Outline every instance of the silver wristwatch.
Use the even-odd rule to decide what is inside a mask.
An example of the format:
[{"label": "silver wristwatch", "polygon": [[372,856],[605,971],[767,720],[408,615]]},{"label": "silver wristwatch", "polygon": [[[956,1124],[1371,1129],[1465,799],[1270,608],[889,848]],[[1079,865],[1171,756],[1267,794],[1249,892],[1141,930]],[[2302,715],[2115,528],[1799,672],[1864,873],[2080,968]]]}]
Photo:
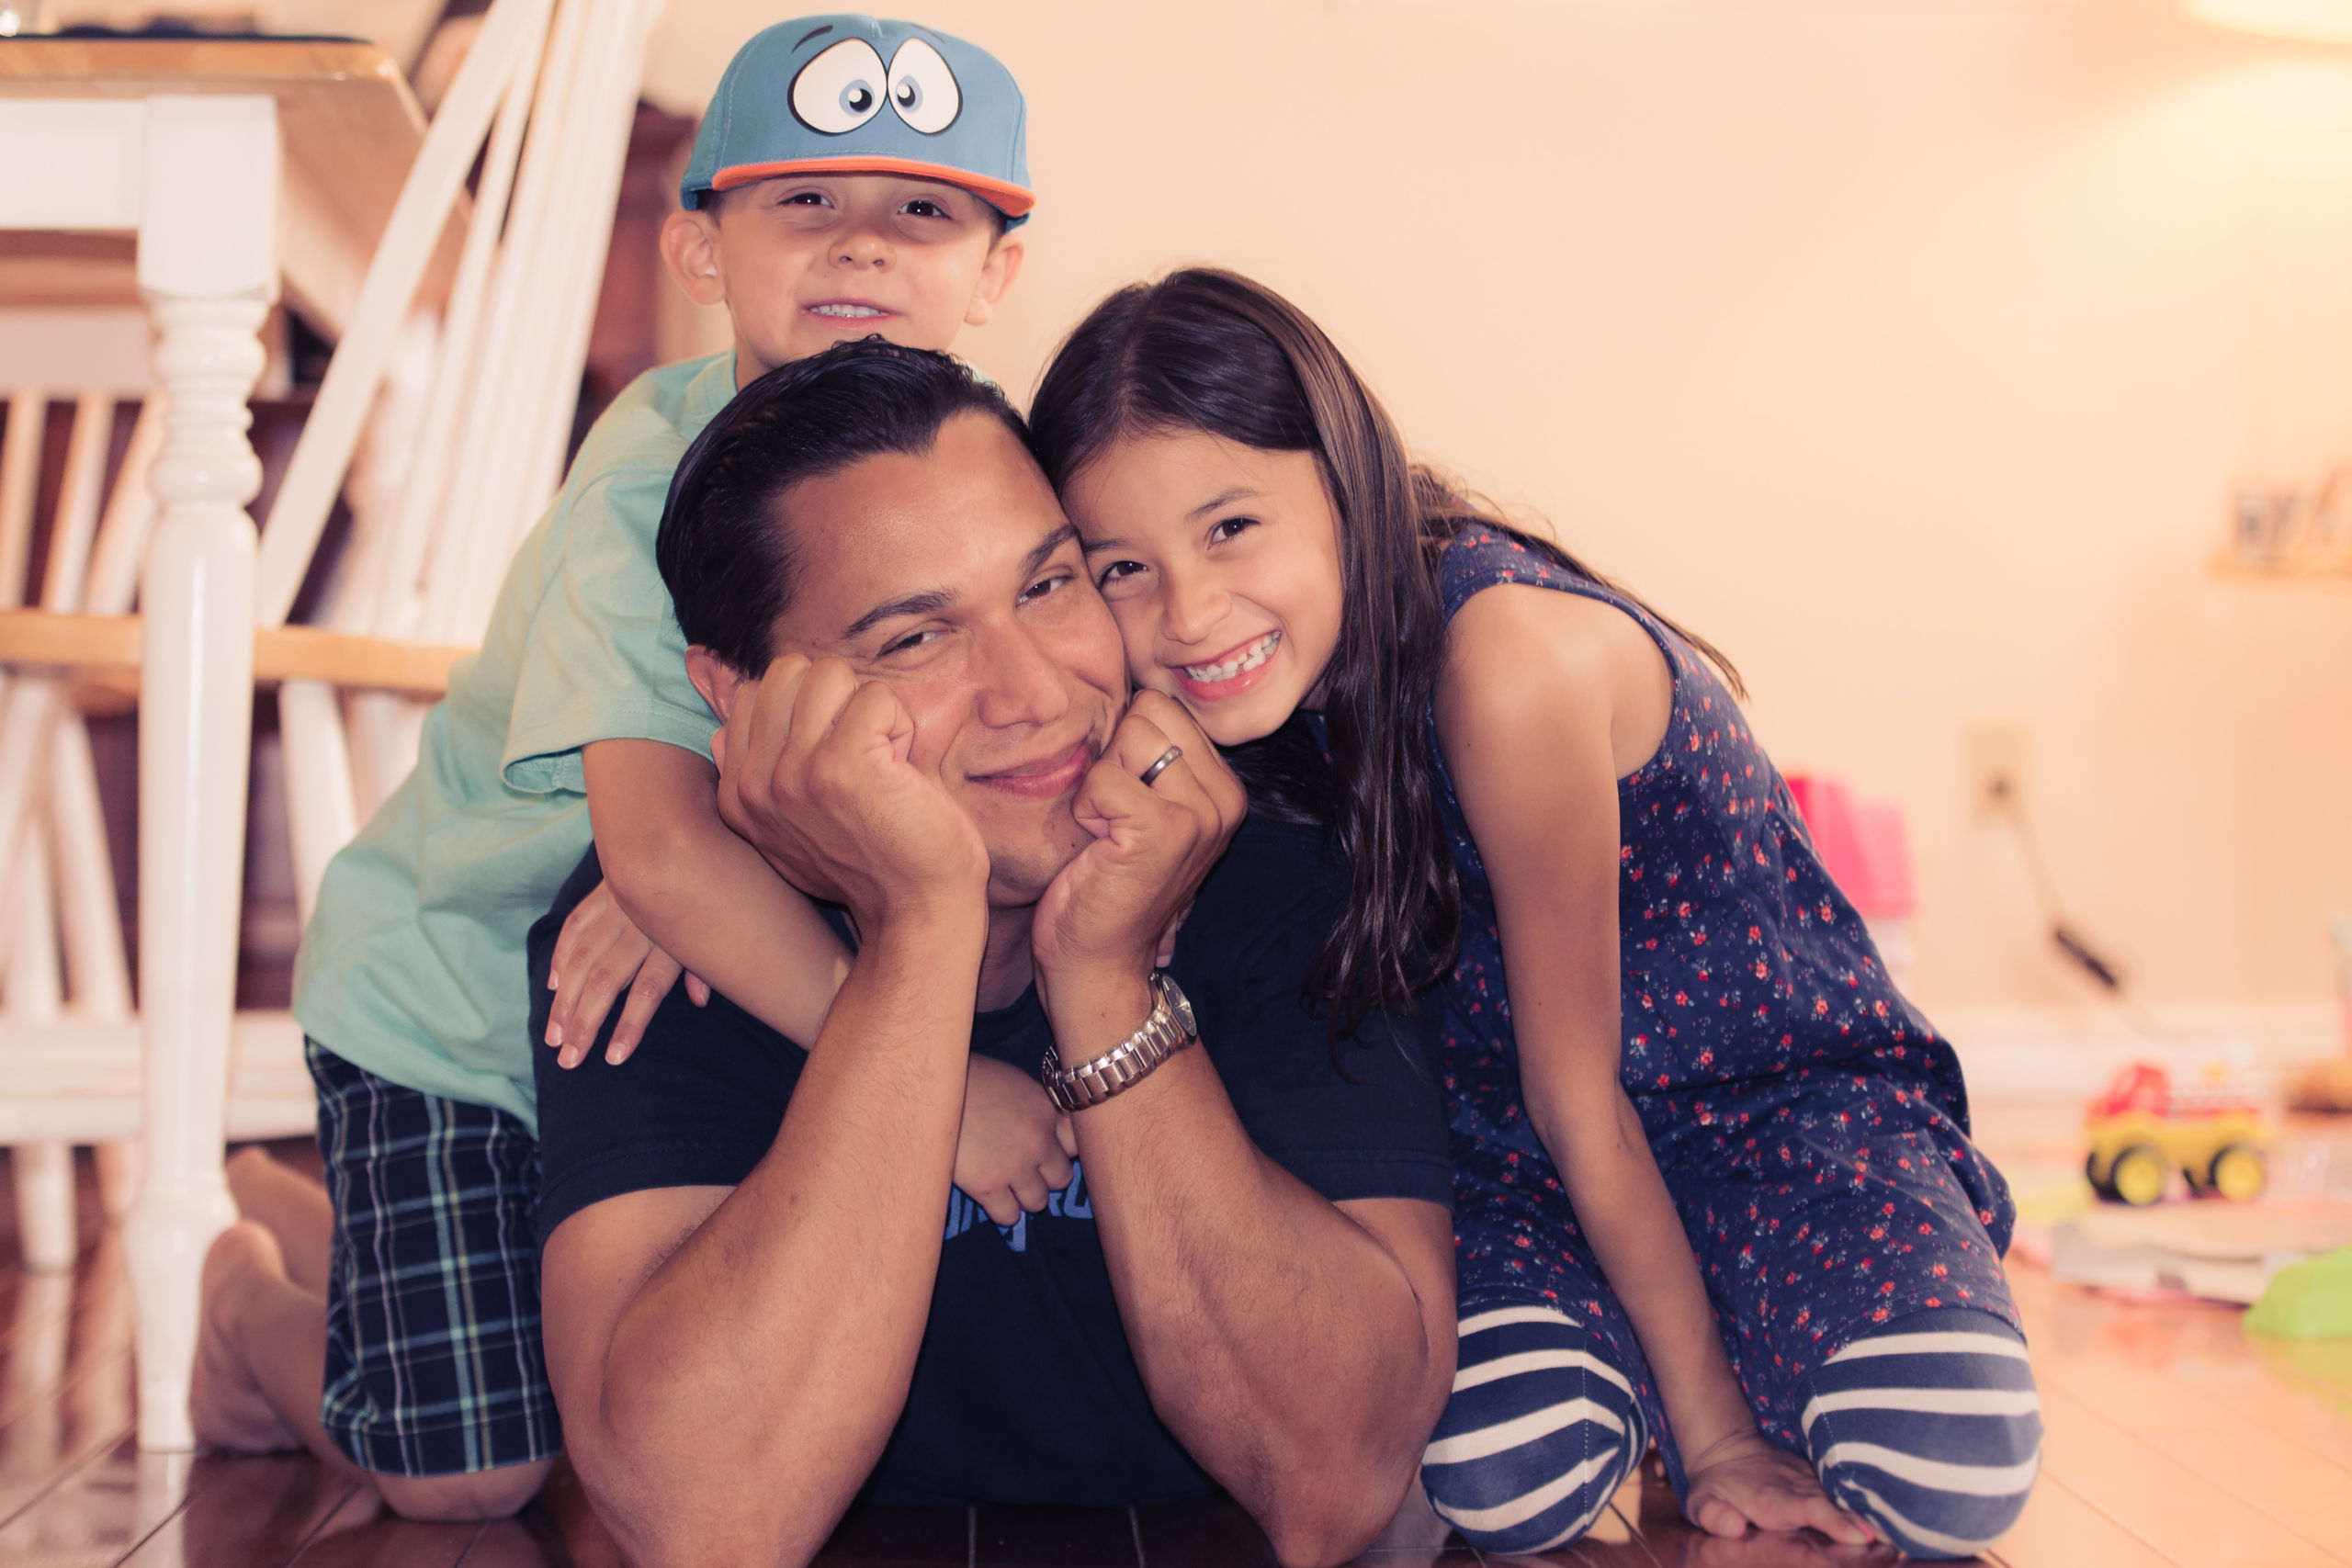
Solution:
[{"label": "silver wristwatch", "polygon": [[1175,982],[1164,972],[1156,971],[1151,977],[1157,998],[1153,1010],[1139,1028],[1102,1055],[1065,1069],[1053,1044],[1048,1043],[1041,1075],[1043,1085],[1058,1110],[1069,1113],[1102,1103],[1147,1077],[1168,1057],[1198,1039],[1197,1027],[1190,1003]]}]

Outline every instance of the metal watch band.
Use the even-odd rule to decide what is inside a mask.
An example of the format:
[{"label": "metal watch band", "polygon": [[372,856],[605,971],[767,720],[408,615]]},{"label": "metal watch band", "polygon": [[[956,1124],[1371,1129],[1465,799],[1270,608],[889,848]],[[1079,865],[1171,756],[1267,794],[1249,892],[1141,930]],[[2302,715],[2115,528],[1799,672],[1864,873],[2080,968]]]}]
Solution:
[{"label": "metal watch band", "polygon": [[1061,1066],[1056,1047],[1049,1042],[1040,1078],[1048,1094],[1060,1111],[1072,1112],[1102,1103],[1147,1077],[1167,1058],[1199,1037],[1189,1002],[1177,984],[1162,971],[1151,976],[1156,1003],[1141,1027],[1101,1055],[1066,1069]]}]

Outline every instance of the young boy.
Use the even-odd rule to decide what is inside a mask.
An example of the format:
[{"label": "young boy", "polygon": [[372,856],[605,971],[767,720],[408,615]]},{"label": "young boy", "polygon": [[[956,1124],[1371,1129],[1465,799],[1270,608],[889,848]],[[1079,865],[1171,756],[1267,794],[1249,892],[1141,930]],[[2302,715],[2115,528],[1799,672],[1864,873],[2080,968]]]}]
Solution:
[{"label": "young boy", "polygon": [[[669,271],[693,299],[729,310],[734,349],[639,377],[594,425],[554,504],[517,552],[481,654],[461,663],[425,725],[418,768],[330,867],[297,964],[296,1012],[310,1038],[327,1191],[254,1155],[233,1163],[231,1181],[248,1221],[223,1234],[209,1257],[192,1411],[200,1440],[231,1449],[305,1448],[367,1471],[395,1511],[418,1518],[510,1514],[536,1492],[562,1444],[540,1352],[536,1213],[538,1178],[525,938],[594,838],[617,913],[678,962],[789,1037],[812,1039],[827,1000],[779,979],[779,943],[839,951],[824,924],[718,817],[709,743],[716,722],[686,676],[684,644],[652,556],[672,471],[694,437],[740,388],[775,366],[867,334],[935,350],[989,318],[1023,259],[1012,231],[1029,213],[1023,96],[1004,66],[972,44],[905,22],[823,15],[768,28],[735,55],[710,103],[661,246]],[[1051,1138],[1049,1108],[1025,1123],[1031,1139]]]}]

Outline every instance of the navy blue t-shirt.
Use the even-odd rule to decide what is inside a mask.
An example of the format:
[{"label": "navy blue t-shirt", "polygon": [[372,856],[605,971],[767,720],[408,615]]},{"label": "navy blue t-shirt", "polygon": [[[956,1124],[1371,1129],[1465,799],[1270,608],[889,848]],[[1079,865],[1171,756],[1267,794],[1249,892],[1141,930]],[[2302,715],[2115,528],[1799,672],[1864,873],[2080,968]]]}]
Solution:
[{"label": "navy blue t-shirt", "polygon": [[[1043,1211],[1001,1228],[958,1190],[945,1194],[940,1270],[905,1409],[865,1495],[886,1503],[990,1502],[1116,1506],[1197,1495],[1214,1487],[1154,1415],[1118,1317],[1083,1169]],[[1194,1006],[1204,1044],[1248,1134],[1261,1149],[1327,1199],[1410,1198],[1452,1204],[1442,1100],[1425,1068],[1427,1026],[1419,1019],[1374,1017],[1337,1051],[1301,999],[1301,982],[1346,898],[1349,879],[1315,832],[1250,818],[1204,885],[1169,968]],[[807,1053],[721,998],[694,1009],[679,987],[662,1003],[635,1055],[616,1070],[598,1050],[571,1072],[536,1050],[543,1180],[540,1237],[588,1205],[637,1190],[740,1183],[770,1150]],[[1036,1075],[1051,1036],[1034,987],[1012,1007],[975,1017],[971,1048]],[[547,972],[562,919],[600,876],[593,851],[530,937],[535,1040],[545,1032]]]}]

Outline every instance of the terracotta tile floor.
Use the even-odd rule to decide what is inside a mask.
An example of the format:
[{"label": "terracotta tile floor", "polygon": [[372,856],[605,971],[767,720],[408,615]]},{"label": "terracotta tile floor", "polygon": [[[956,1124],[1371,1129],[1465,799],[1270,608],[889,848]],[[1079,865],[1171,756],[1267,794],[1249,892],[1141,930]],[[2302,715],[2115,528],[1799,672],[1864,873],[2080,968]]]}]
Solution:
[{"label": "terracotta tile floor", "polygon": [[[2022,1265],[2012,1275],[2032,1341],[2049,1430],[2044,1474],[2023,1521],[1986,1559],[2005,1568],[2352,1568],[2352,1373],[2249,1344],[2232,1308],[2123,1305],[2053,1281]],[[13,1200],[0,1189],[0,1568],[270,1568],[377,1564],[389,1568],[600,1568],[618,1558],[564,1473],[517,1519],[458,1527],[413,1525],[387,1516],[371,1493],[334,1483],[309,1460],[139,1455],[131,1442],[130,1312],[115,1238],[98,1232],[94,1201],[85,1202],[90,1245],[72,1275],[34,1276],[14,1266]],[[1223,1502],[1102,1513],[992,1507],[866,1513],[846,1520],[819,1562],[839,1568],[956,1564],[1034,1568],[1244,1568],[1273,1561],[1261,1534],[1238,1508]],[[1802,1537],[1711,1541],[1682,1526],[1661,1485],[1634,1483],[1588,1539],[1546,1562],[1621,1568],[1783,1568],[1858,1561]],[[1385,1568],[1482,1562],[1422,1510],[1365,1557]],[[1998,1158],[2005,1124],[2024,1134],[2052,1121],[1986,1110],[1981,1130]]]}]

